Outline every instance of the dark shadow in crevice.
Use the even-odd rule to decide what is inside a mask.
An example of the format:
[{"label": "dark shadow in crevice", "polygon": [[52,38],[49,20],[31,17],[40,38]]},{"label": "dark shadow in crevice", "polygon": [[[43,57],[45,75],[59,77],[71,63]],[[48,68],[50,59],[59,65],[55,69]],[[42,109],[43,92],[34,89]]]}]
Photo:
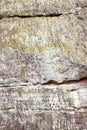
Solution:
[{"label": "dark shadow in crevice", "polygon": [[28,18],[41,17],[58,17],[64,14],[61,13],[59,14],[52,14],[40,15],[21,15],[23,16],[17,15],[9,16],[5,15],[7,16],[3,15],[5,16],[0,16],[0,19],[7,18],[25,18],[23,19]]},{"label": "dark shadow in crevice", "polygon": [[58,82],[54,80],[50,80],[46,82],[41,84],[42,85],[48,85],[52,84],[57,85],[68,84],[77,83],[82,81],[87,80],[87,77],[84,77],[78,80],[70,80],[64,81],[60,83],[58,83]]}]

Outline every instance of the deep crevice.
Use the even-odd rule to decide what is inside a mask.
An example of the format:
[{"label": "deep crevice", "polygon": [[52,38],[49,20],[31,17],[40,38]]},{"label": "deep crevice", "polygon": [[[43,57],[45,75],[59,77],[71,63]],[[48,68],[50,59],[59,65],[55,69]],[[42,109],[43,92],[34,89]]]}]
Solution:
[{"label": "deep crevice", "polygon": [[62,15],[65,15],[61,13],[59,14],[52,14],[40,15],[33,15],[35,16],[31,15],[21,15],[23,16],[18,15],[8,16],[3,15],[5,16],[0,16],[0,19],[7,18],[18,18],[16,17],[21,18],[25,18],[23,19],[27,18],[31,18],[42,17],[58,17]]},{"label": "deep crevice", "polygon": [[[64,84],[74,84],[74,83],[78,83],[87,80],[87,77],[84,77],[78,80],[67,80],[67,81],[63,81],[63,82],[59,83],[57,81],[54,80],[49,80],[49,81],[42,83],[39,82],[37,84],[31,84],[31,85],[29,84],[29,82],[27,82],[27,83],[26,82],[23,82],[23,84],[19,84],[19,83],[17,85],[23,86],[24,87],[24,86],[27,86],[30,85],[31,87],[32,85],[37,86],[37,85],[42,85],[43,87],[44,85],[64,85]],[[12,87],[14,84],[12,85],[12,83],[9,83],[7,82],[7,83],[4,83],[4,82],[3,83],[0,83],[0,89],[1,87]],[[72,91],[74,91],[73,89]],[[18,83],[16,82],[16,83]],[[13,82],[14,83],[14,82]],[[26,84],[25,83],[26,83]]]},{"label": "deep crevice", "polygon": [[71,12],[67,13],[62,14],[64,13],[56,14],[47,14],[43,15],[45,14],[37,15],[11,15],[13,16],[5,15],[0,15],[0,20],[5,18],[9,18],[7,19],[12,18],[20,18],[24,19],[29,18],[38,18],[43,17],[41,18],[46,17],[55,17],[66,16],[71,14],[75,15],[78,19],[83,20],[85,20],[80,16],[78,16],[78,12],[73,13]]},{"label": "deep crevice", "polygon": [[55,17],[66,16],[72,14],[77,16],[77,18],[81,19],[79,18],[80,16],[78,18],[78,12],[73,13],[71,12],[68,13],[66,13],[62,14],[64,13],[56,14],[47,14],[43,15],[45,14],[37,15],[11,15],[13,16],[5,15],[0,15],[0,19],[9,18],[7,19],[12,18],[23,18],[21,19],[25,18],[23,19],[30,18],[35,18],[39,17],[37,18],[42,17],[42,18],[45,17]]},{"label": "deep crevice", "polygon": [[[39,17],[58,17],[62,15],[68,15],[73,14],[74,15],[78,15],[78,12],[86,8],[87,8],[87,5],[83,6],[82,7],[80,6],[77,7],[81,7],[81,10],[79,10],[75,12],[70,12],[64,13],[62,12],[58,14],[59,13],[55,14],[57,13],[47,14],[36,14],[32,15],[34,14],[30,15],[17,15],[13,14],[12,16],[9,16],[9,14],[0,15],[0,19],[7,18],[16,18],[14,17],[22,18],[26,18]],[[81,17],[80,19],[82,19]]]},{"label": "deep crevice", "polygon": [[78,80],[70,80],[64,81],[60,83],[58,83],[58,82],[54,80],[50,80],[46,82],[41,84],[42,85],[48,85],[52,84],[57,85],[69,84],[76,83],[86,80],[87,80],[87,77],[84,77]]}]

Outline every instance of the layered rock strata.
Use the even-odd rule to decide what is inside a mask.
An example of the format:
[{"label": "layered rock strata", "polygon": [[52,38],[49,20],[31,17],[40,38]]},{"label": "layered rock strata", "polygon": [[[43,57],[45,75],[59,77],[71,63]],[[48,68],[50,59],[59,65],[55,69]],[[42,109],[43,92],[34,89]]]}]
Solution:
[{"label": "layered rock strata", "polygon": [[87,130],[87,0],[66,0],[66,2],[63,0],[44,0],[40,1],[34,0],[1,0],[0,3],[0,130]]},{"label": "layered rock strata", "polygon": [[10,86],[6,88],[4,88],[4,84],[0,89],[0,130],[45,130],[43,129],[50,130],[86,130],[87,128],[87,80],[82,80],[84,81],[69,83],[71,84],[53,85],[55,84],[48,85],[44,85],[30,86],[27,84],[22,83],[18,84],[10,84]]}]

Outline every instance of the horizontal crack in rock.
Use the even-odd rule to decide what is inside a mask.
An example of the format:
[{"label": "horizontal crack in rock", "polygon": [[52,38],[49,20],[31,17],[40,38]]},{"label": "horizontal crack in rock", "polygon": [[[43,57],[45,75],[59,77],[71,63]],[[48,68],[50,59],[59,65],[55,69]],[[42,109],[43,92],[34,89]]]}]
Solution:
[{"label": "horizontal crack in rock", "polygon": [[43,85],[47,85],[52,84],[57,85],[68,84],[77,83],[84,80],[87,80],[87,77],[84,77],[78,80],[72,80],[64,81],[60,83],[57,82],[53,80],[49,80],[48,82],[40,84]]},{"label": "horizontal crack in rock", "polygon": [[18,15],[8,16],[0,16],[0,19],[7,18],[16,18],[14,17],[22,18],[26,18],[39,17],[56,17],[54,16],[58,17],[64,14],[49,14],[47,15],[37,15],[33,16],[29,15],[20,15],[22,16]]},{"label": "horizontal crack in rock", "polygon": [[[73,12],[61,13],[58,14],[54,13],[50,14],[46,14],[34,15],[11,15],[13,16],[9,15],[11,16],[7,15],[0,15],[0,19],[7,18],[16,18],[14,17],[22,18],[26,18],[39,17],[56,17],[54,16],[58,17],[64,15],[68,15],[73,14],[74,15],[78,15],[78,13],[84,9],[86,9],[87,7],[87,6],[83,6],[82,8],[81,6],[81,9],[77,11]],[[81,17],[76,17],[79,18]]]},{"label": "horizontal crack in rock", "polygon": [[[85,78],[82,78],[78,80],[70,80],[59,83],[58,82],[53,80],[49,80],[48,82],[44,83],[33,84],[31,85],[27,82],[28,83],[25,82],[20,84],[19,82],[8,83],[8,82],[6,83],[2,82],[4,83],[0,83],[0,88],[5,87],[11,87],[16,86],[25,87],[23,86],[27,87],[29,85],[30,86],[34,85],[35,86],[40,85],[44,86],[45,85],[58,85],[71,84],[77,83],[82,81],[87,80],[87,77],[83,77]],[[76,89],[72,89],[71,91],[76,91]]]}]

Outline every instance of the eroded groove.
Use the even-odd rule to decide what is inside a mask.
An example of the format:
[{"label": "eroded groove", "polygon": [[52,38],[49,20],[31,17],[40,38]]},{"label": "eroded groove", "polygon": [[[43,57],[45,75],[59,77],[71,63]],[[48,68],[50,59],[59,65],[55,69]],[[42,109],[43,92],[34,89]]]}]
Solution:
[{"label": "eroded groove", "polygon": [[[3,15],[5,16],[0,16],[0,20],[5,18],[9,19],[10,18],[20,18],[24,19],[29,18],[35,18],[39,17],[37,18],[43,17],[41,18],[46,17],[57,17],[64,16],[72,14],[76,16],[77,16],[77,18],[82,19],[79,15],[78,17],[78,13],[79,12],[73,13],[69,12],[71,13],[66,13],[62,14],[64,13],[56,14],[49,14],[43,15],[45,14],[39,15],[33,15],[35,16],[31,15],[19,15],[7,16]],[[83,20],[84,20],[84,19],[83,18]]]},{"label": "eroded groove", "polygon": [[[54,14],[42,15],[33,15],[35,16],[31,15],[20,15],[22,16],[18,15],[8,16],[0,16],[0,19],[6,18],[10,19],[8,18],[18,18],[16,17],[24,19],[23,18],[25,19],[27,18],[31,18],[34,17],[32,18],[39,17],[58,17],[63,15],[65,15],[61,13],[59,14]],[[71,14],[70,12],[69,14]]]},{"label": "eroded groove", "polygon": [[64,81],[60,83],[58,83],[58,82],[53,80],[49,80],[48,82],[40,84],[43,85],[48,85],[52,84],[57,85],[68,84],[77,83],[81,81],[87,80],[87,77],[84,77],[78,80],[72,80]]},{"label": "eroded groove", "polygon": [[[0,19],[6,18],[10,19],[8,18],[16,18],[14,17],[23,18],[25,19],[26,18],[39,17],[59,17],[63,15],[68,15],[72,14],[77,16],[82,10],[87,9],[87,6],[83,6],[78,8],[82,8],[80,9],[77,11],[77,10],[74,12],[70,12],[64,13],[66,12],[62,13],[59,13],[55,14],[57,13],[48,14],[44,14],[32,15],[34,14],[30,15],[17,15],[13,14],[11,17],[11,15],[7,15],[3,14],[5,15],[0,15]],[[84,20],[80,17],[76,17],[78,18]]]},{"label": "eroded groove", "polygon": [[64,14],[61,14],[63,13],[59,14],[54,14],[42,15],[30,16],[32,15],[22,16],[17,15],[11,16],[9,16],[9,18],[12,17],[16,17],[23,18],[27,18],[31,17],[29,18],[34,17],[53,17],[58,16],[58,17]]},{"label": "eroded groove", "polygon": [[74,13],[69,13],[61,14],[63,13],[59,14],[54,14],[42,15],[38,15],[32,16],[34,15],[30,16],[32,15],[25,15],[21,16],[23,15],[19,16],[21,15],[6,16],[0,16],[0,20],[4,19],[17,18],[23,19],[32,18],[46,18],[44,17],[48,18],[47,17],[51,18],[52,17],[56,17],[67,16],[71,14],[76,16],[78,18],[76,19],[85,20],[85,19],[81,17],[83,16],[79,16],[78,13],[78,12]]},{"label": "eroded groove", "polygon": [[[21,82],[17,82],[7,83],[9,82],[6,83],[2,82],[4,83],[0,83],[0,88],[5,87],[13,87],[15,83],[17,87],[18,86],[23,87],[25,86],[25,87],[29,85],[30,86],[34,85],[35,86],[40,85],[44,86],[45,85],[58,85],[71,84],[82,82],[82,81],[87,80],[87,77],[83,77],[85,78],[82,78],[78,80],[70,80],[59,83],[58,82],[53,80],[49,80],[48,82],[44,83],[33,84],[31,85],[27,82],[19,83]],[[75,91],[76,89],[75,90],[73,89],[72,91]]]}]

